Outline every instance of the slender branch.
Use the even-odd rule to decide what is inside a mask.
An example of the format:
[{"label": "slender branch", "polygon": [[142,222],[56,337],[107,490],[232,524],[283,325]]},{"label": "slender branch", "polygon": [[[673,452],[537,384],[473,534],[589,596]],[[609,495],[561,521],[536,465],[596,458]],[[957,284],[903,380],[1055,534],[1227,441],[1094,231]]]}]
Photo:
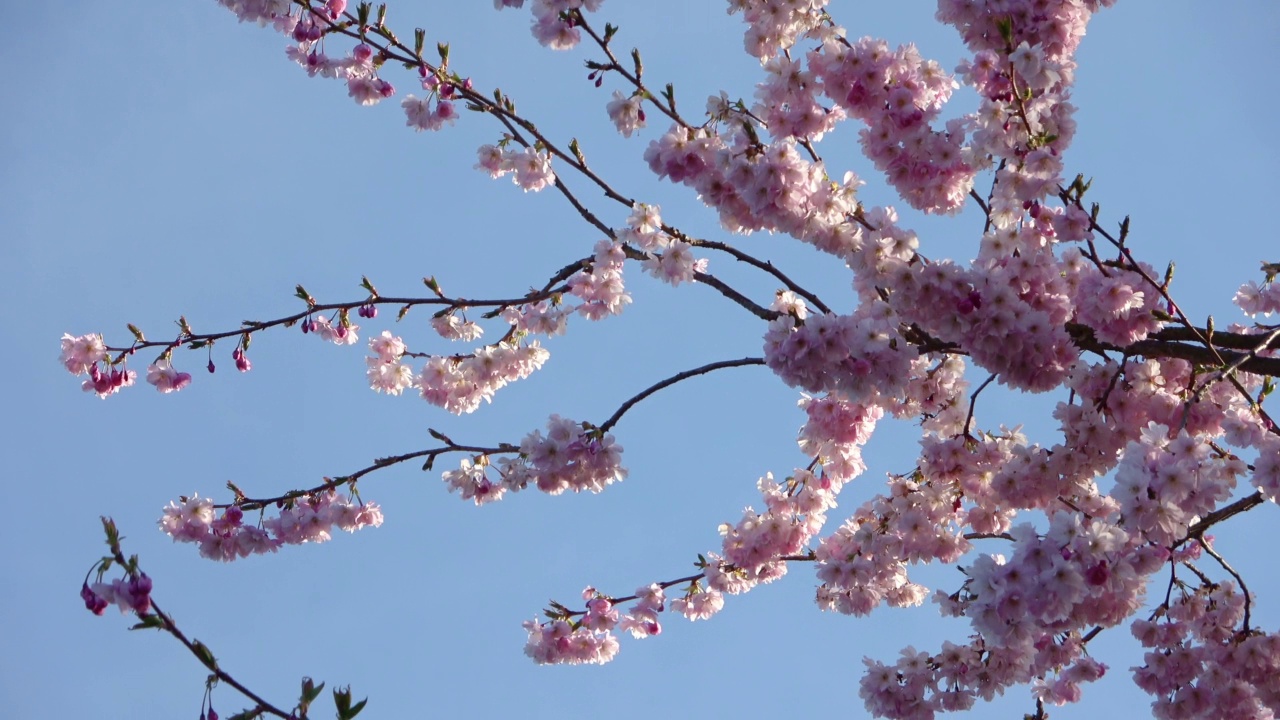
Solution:
[{"label": "slender branch", "polygon": [[[671,587],[685,583],[689,583],[705,578],[705,571],[699,573],[661,582],[653,583],[664,590]],[[816,561],[816,554],[811,551],[803,554],[782,556],[773,558],[770,562],[811,562]],[[638,595],[635,594],[616,598],[607,596],[613,606],[639,599]],[[721,570],[727,572],[732,572],[740,568],[730,563],[720,563]],[[586,610],[570,611],[566,608],[565,617],[572,617],[586,614]]]},{"label": "slender branch", "polygon": [[465,452],[481,455],[510,454],[519,452],[519,448],[511,444],[503,443],[496,448],[455,444],[442,434],[432,431],[433,436],[445,442],[445,446],[376,459],[373,463],[350,474],[326,479],[324,483],[309,489],[291,491],[276,497],[259,499],[246,497],[235,485],[229,485],[237,496],[236,501],[232,503],[214,505],[215,508],[227,508],[233,505],[239,506],[243,510],[257,510],[275,504],[322,493],[348,484],[353,485],[361,478],[377,470],[424,457],[428,459],[425,468],[429,468],[438,456],[453,452]]},{"label": "slender branch", "polygon": [[1211,512],[1189,527],[1186,535],[1171,546],[1174,550],[1191,539],[1199,540],[1208,529],[1219,523],[1262,504],[1265,500],[1259,490],[1249,495]]},{"label": "slender branch", "polygon": [[1242,629],[1247,635],[1250,627],[1250,620],[1251,600],[1249,591],[1241,575],[1201,536],[1196,538],[1197,543],[1212,557],[1217,561],[1222,568],[1232,575],[1240,587],[1244,598],[1243,619]]},{"label": "slender branch", "polygon": [[[832,313],[831,309],[814,294],[800,286],[775,267],[771,261],[761,260],[735,247],[723,242],[681,237],[685,241],[694,246],[718,250],[726,253],[732,256],[737,260],[761,269],[778,279],[788,289],[807,300],[821,313]],[[675,230],[670,228],[669,233],[676,234]]]},{"label": "slender branch", "polygon": [[625,401],[612,416],[598,427],[603,432],[607,432],[621,419],[623,415],[639,402],[659,391],[684,380],[720,369],[756,365],[765,365],[764,358],[749,357],[736,360],[720,361],[711,363],[689,370],[684,371],[660,381]]},{"label": "slender branch", "polygon": [[[153,627],[164,630],[180,642],[212,673],[222,682],[234,688],[255,703],[257,711],[268,713],[287,720],[306,720],[305,711],[300,718],[277,707],[248,688],[220,668],[214,656],[204,644],[199,641],[188,638],[169,615],[160,608],[148,591],[147,595],[150,605],[150,612],[135,610],[135,614],[144,624],[138,627]],[[134,555],[132,562],[124,557],[119,542],[120,538],[112,521],[104,516],[103,521],[106,530],[112,559],[123,569],[131,581],[142,576]],[[152,617],[160,621],[160,625],[149,624]]]},{"label": "slender branch", "polygon": [[963,434],[966,438],[970,436],[970,431],[975,409],[977,396],[992,382],[998,377],[994,372],[970,395],[970,404],[965,423]]}]

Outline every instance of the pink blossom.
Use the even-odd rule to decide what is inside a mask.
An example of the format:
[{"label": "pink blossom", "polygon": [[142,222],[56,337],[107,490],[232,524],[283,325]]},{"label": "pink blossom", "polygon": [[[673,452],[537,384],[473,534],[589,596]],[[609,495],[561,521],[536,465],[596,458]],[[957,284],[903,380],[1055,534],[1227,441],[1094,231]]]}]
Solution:
[{"label": "pink blossom", "polygon": [[148,371],[146,379],[148,383],[153,385],[158,391],[165,394],[181,390],[191,383],[192,379],[190,373],[180,372],[171,367],[170,360],[166,357],[162,357],[148,367]]}]

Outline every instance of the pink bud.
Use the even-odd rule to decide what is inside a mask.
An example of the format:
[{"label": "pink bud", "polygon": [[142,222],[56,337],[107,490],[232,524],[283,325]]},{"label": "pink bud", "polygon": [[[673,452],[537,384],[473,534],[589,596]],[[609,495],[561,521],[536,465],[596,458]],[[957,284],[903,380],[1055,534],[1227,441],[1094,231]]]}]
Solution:
[{"label": "pink bud", "polygon": [[326,7],[328,8],[331,19],[337,19],[345,10],[347,6],[347,0],[328,0]]},{"label": "pink bud", "polygon": [[388,98],[394,95],[395,91],[393,85],[387,81],[380,79],[378,81],[378,91],[384,98]]},{"label": "pink bud", "polygon": [[366,44],[362,43],[353,49],[353,56],[355,60],[362,63],[370,59],[373,54],[372,48]]}]

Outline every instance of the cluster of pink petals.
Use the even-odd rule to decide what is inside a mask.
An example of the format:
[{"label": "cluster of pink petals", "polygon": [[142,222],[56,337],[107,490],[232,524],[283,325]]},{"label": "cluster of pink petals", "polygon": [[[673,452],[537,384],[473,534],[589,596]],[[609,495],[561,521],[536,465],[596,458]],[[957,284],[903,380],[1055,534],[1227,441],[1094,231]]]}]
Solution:
[{"label": "cluster of pink petals", "polygon": [[334,319],[323,316],[304,319],[304,331],[313,334],[323,340],[339,345],[353,345],[359,341],[358,330],[359,326],[343,318],[339,318],[335,324]]},{"label": "cluster of pink petals", "polygon": [[765,338],[765,362],[784,382],[812,393],[838,392],[853,401],[870,404],[899,393],[908,376],[918,351],[898,333],[899,318],[888,304],[874,301],[863,303],[851,316],[828,314],[811,316],[802,321],[790,314],[783,315],[770,322]]},{"label": "cluster of pink petals", "polygon": [[1183,538],[1194,521],[1212,511],[1221,502],[1230,498],[1238,477],[1247,470],[1245,463],[1235,456],[1219,457],[1206,440],[1191,435],[1184,429],[1170,439],[1168,427],[1151,422],[1138,441],[1129,443],[1117,470],[1113,495],[1120,503],[1120,509],[1129,533],[1140,533],[1157,545],[1168,546]]},{"label": "cluster of pink petals", "polygon": [[447,124],[454,124],[459,114],[451,101],[432,97],[419,98],[410,93],[401,101],[401,105],[406,115],[406,126],[414,128],[417,132],[427,130],[432,131],[439,130]]},{"label": "cluster of pink petals", "polygon": [[170,359],[163,356],[148,367],[146,381],[153,386],[160,392],[165,394],[178,391],[188,386],[191,382],[192,378],[189,373],[178,371],[172,367]]},{"label": "cluster of pink petals", "polygon": [[513,182],[527,192],[531,191],[536,192],[554,184],[556,179],[555,174],[551,167],[551,156],[532,147],[513,150],[501,145],[491,145],[485,144],[478,149],[478,161],[475,167],[485,171],[495,179],[511,173]]},{"label": "cluster of pink petals", "polygon": [[412,368],[401,361],[406,349],[402,340],[397,336],[392,336],[389,331],[383,331],[379,337],[371,338],[369,344],[374,356],[366,357],[367,375],[371,388],[378,392],[384,392],[391,395],[398,395],[414,384],[415,374]]},{"label": "cluster of pink petals", "polygon": [[[593,12],[597,10],[604,0],[533,0],[531,9],[533,16],[532,34],[540,44],[554,50],[564,50],[574,48],[580,40],[580,32],[574,24],[563,18],[562,14],[574,10]],[[507,7],[522,8],[525,0],[494,0],[495,9],[500,10]]]},{"label": "cluster of pink petals", "polygon": [[[730,231],[744,233],[760,230],[784,232],[833,254],[845,255],[858,246],[859,228],[847,220],[857,207],[854,190],[861,182],[850,172],[839,183],[830,180],[822,163],[806,160],[797,149],[795,139],[786,138],[762,147],[737,129],[727,141],[711,127],[691,130],[677,126],[651,143],[643,155],[653,173],[694,188],[702,201],[719,212],[721,224]],[[729,126],[738,128],[745,118],[735,118]],[[730,109],[720,108],[716,113],[733,113]]]},{"label": "cluster of pink petals", "polygon": [[217,516],[211,500],[194,495],[169,504],[159,522],[160,529],[177,541],[197,543],[201,556],[214,560],[229,561],[255,554],[276,552],[281,545],[329,541],[334,527],[350,532],[371,526],[376,527],[382,525],[383,517],[378,504],[340,495],[336,491],[331,490],[295,499],[283,507],[276,516],[267,518],[257,526],[243,524],[243,511],[234,504]]},{"label": "cluster of pink petals", "polygon": [[904,199],[915,208],[928,212],[952,213],[960,209],[972,187],[976,167],[964,142],[964,120],[950,120],[942,132],[930,127],[957,84],[935,61],[924,61],[913,45],[905,45],[892,52],[883,40],[864,38],[851,44],[831,40],[807,55],[812,81],[804,85],[769,84],[770,101],[777,103],[788,86],[824,93],[842,114],[859,118],[868,125],[860,134],[863,150]]},{"label": "cluster of pink petals", "polygon": [[415,382],[425,400],[454,414],[465,414],[473,412],[484,402],[490,402],[497,391],[511,382],[525,378],[541,367],[550,355],[536,341],[525,345],[506,341],[479,348],[467,356],[430,356],[416,378]]},{"label": "cluster of pink petals", "polygon": [[1064,326],[1072,314],[1071,288],[1052,249],[1037,242],[1010,238],[999,248],[1016,254],[993,255],[966,269],[947,261],[921,262],[915,257],[916,236],[893,225],[891,213],[876,218],[881,228],[866,235],[867,242],[855,261],[860,290],[868,284],[893,288],[888,302],[905,323],[914,323],[936,338],[961,345],[978,365],[998,375],[1001,382],[1015,388],[1041,393],[1063,383],[1079,354]]},{"label": "cluster of pink petals", "polygon": [[69,372],[75,375],[90,374],[91,368],[108,359],[108,353],[104,342],[100,334],[88,334],[81,336],[72,336],[68,334],[64,334],[61,339],[61,361]]},{"label": "cluster of pink petals", "polygon": [[825,12],[826,0],[730,0],[728,13],[732,14],[741,12],[748,27],[744,39],[744,46],[747,53],[762,60],[776,56],[796,43],[803,36],[820,37],[835,30],[827,28]]},{"label": "cluster of pink petals", "polygon": [[625,291],[623,272],[626,255],[620,244],[603,238],[595,245],[593,261],[590,268],[578,272],[569,279],[569,292],[583,302],[575,309],[581,315],[591,320],[597,320],[620,313],[633,300]]},{"label": "cluster of pink petals", "polygon": [[117,604],[122,614],[131,612],[141,615],[149,613],[151,609],[152,580],[144,573],[140,572],[127,578],[118,578],[110,582],[96,582],[91,586],[87,583],[83,584],[80,594],[86,608],[97,615],[102,615],[110,604]]},{"label": "cluster of pink petals", "polygon": [[837,531],[822,539],[817,549],[818,577],[822,582],[817,591],[817,602],[820,608],[858,616],[866,615],[882,603],[900,607],[919,605],[928,594],[925,588],[908,580],[905,563],[938,560],[952,563],[970,548],[958,530],[964,516],[956,506],[954,493],[943,483],[920,483],[908,478],[897,478],[891,482],[889,493],[864,503]]},{"label": "cluster of pink petals", "polygon": [[639,129],[645,127],[645,113],[643,107],[643,96],[638,94],[625,96],[619,91],[614,91],[612,100],[606,104],[606,108],[609,118],[614,124],[619,133],[628,138]]},{"label": "cluster of pink petals", "polygon": [[1241,286],[1234,297],[1235,304],[1251,317],[1260,314],[1267,316],[1280,312],[1280,282],[1268,281],[1260,285],[1253,280]]},{"label": "cluster of pink petals", "polygon": [[[611,434],[601,433],[591,425],[552,415],[547,422],[547,434],[535,429],[522,440],[518,457],[500,459],[494,469],[487,457],[476,460],[462,459],[459,469],[443,473],[442,478],[452,492],[458,492],[463,499],[473,501],[478,505],[500,499],[509,491],[516,492],[531,485],[548,494],[557,495],[566,491],[599,493],[607,486],[624,479],[628,472],[621,465],[622,449]],[[497,472],[497,479],[489,477],[490,470]]]},{"label": "cluster of pink petals", "polygon": [[1134,680],[1139,687],[1155,697],[1153,716],[1162,720],[1216,720],[1220,718],[1270,718],[1280,715],[1280,689],[1275,680],[1280,673],[1280,635],[1253,629],[1246,631],[1237,627],[1244,619],[1245,597],[1231,581],[1177,594],[1162,618],[1135,621],[1132,626],[1133,635],[1147,648],[1143,665],[1132,668]]},{"label": "cluster of pink petals", "polygon": [[292,0],[217,0],[219,4],[236,14],[241,22],[254,22],[260,25],[275,21],[281,18],[288,17],[293,6]]},{"label": "cluster of pink petals", "polygon": [[697,275],[706,271],[708,261],[704,258],[694,258],[691,244],[673,237],[663,230],[659,206],[637,203],[628,218],[627,225],[618,235],[619,240],[633,245],[644,253],[643,267],[650,275],[674,286],[695,280]]},{"label": "cluster of pink petals", "polygon": [[95,392],[100,398],[105,398],[134,383],[137,376],[135,372],[123,367],[116,368],[109,365],[109,354],[101,336],[97,334],[88,334],[81,336],[73,336],[65,333],[61,339],[61,351],[60,360],[68,371],[74,375],[87,375],[88,379],[82,381],[82,389],[86,392]]},{"label": "cluster of pink petals", "polygon": [[619,648],[617,639],[610,631],[594,629],[586,624],[576,624],[566,619],[557,619],[544,623],[534,619],[523,624],[529,636],[524,649],[526,655],[539,664],[604,664],[613,659]]},{"label": "cluster of pink petals", "polygon": [[1147,335],[1159,329],[1163,324],[1155,315],[1161,300],[1159,293],[1136,272],[1109,268],[1106,275],[1094,265],[1084,265],[1078,274],[1073,298],[1075,306],[1075,320],[1092,328],[1098,339],[1121,347],[1144,339]]}]

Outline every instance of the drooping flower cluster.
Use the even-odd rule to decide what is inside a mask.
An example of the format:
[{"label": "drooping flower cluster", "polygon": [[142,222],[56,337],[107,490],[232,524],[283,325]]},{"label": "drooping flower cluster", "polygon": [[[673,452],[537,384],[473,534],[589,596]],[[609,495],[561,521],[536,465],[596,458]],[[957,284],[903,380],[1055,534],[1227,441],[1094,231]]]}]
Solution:
[{"label": "drooping flower cluster", "polygon": [[627,220],[627,225],[618,235],[620,240],[631,244],[644,253],[643,267],[651,276],[674,285],[694,281],[697,274],[707,271],[708,261],[704,258],[695,258],[689,243],[671,236],[663,229],[660,206],[637,203]]},{"label": "drooping flower cluster", "polygon": [[1219,718],[1262,718],[1280,716],[1280,689],[1274,680],[1280,673],[1280,635],[1239,627],[1244,619],[1246,598],[1233,582],[1202,586],[1189,593],[1184,587],[1160,619],[1136,620],[1131,627],[1134,635],[1147,649],[1142,666],[1132,667],[1134,681],[1139,687],[1156,698],[1153,704],[1153,716],[1162,720],[1215,720]]},{"label": "drooping flower cluster", "polygon": [[1075,308],[1075,320],[1092,328],[1099,340],[1119,346],[1126,346],[1144,339],[1163,325],[1155,314],[1161,299],[1157,291],[1135,272],[1111,269],[1105,274],[1094,265],[1082,265],[1076,279],[1073,297]]},{"label": "drooping flower cluster", "polygon": [[500,145],[483,145],[478,150],[478,161],[475,167],[485,171],[493,178],[499,178],[511,173],[513,182],[527,192],[531,191],[536,192],[555,184],[556,176],[551,167],[551,158],[548,153],[539,152],[534,146],[517,150]]},{"label": "drooping flower cluster", "polygon": [[80,594],[86,608],[96,615],[102,615],[110,604],[117,604],[122,614],[131,612],[141,615],[149,613],[151,609],[150,594],[153,586],[150,577],[143,573],[139,572],[128,577],[118,578],[110,582],[95,582],[91,587],[87,582],[83,584]]},{"label": "drooping flower cluster", "polygon": [[550,354],[535,341],[525,345],[506,341],[482,347],[465,356],[430,356],[414,381],[424,399],[455,414],[473,413],[483,402],[490,402],[497,391],[511,382],[525,378],[542,366]]},{"label": "drooping flower cluster", "polygon": [[626,257],[621,245],[603,238],[595,245],[593,262],[589,270],[580,271],[569,279],[569,292],[583,302],[575,309],[579,314],[591,320],[597,320],[620,313],[632,300],[625,290],[622,272]]},{"label": "drooping flower cluster", "polygon": [[201,556],[214,560],[229,561],[255,554],[274,552],[282,545],[329,541],[334,527],[351,532],[370,526],[377,527],[383,523],[382,511],[377,504],[339,495],[335,490],[330,490],[289,500],[275,516],[266,518],[258,526],[243,523],[243,512],[239,506],[231,505],[217,515],[211,499],[201,498],[196,494],[169,504],[159,522],[160,529],[177,541],[197,543]]},{"label": "drooping flower cluster", "polygon": [[1241,286],[1234,297],[1234,301],[1247,315],[1254,316],[1260,314],[1267,316],[1280,312],[1280,282],[1269,280],[1260,285],[1253,280]]},{"label": "drooping flower cluster", "polygon": [[414,384],[414,373],[411,367],[400,361],[406,350],[402,339],[384,330],[380,336],[370,339],[369,344],[374,356],[366,358],[368,380],[373,390],[393,395],[398,395]]},{"label": "drooping flower cluster", "polygon": [[[907,202],[921,211],[949,213],[959,210],[970,191],[977,168],[965,143],[964,120],[950,120],[942,132],[930,127],[957,84],[935,61],[923,59],[913,45],[902,46],[892,52],[884,41],[865,37],[852,44],[830,40],[806,56],[812,78],[809,83],[779,82],[780,78],[766,86],[769,99],[776,104],[788,93],[813,95],[820,91],[832,101],[840,113],[859,118],[868,126],[859,133],[863,151]],[[792,123],[785,123],[780,126],[789,130]]]},{"label": "drooping flower cluster", "polygon": [[872,301],[862,304],[851,316],[829,314],[810,316],[802,322],[789,313],[770,322],[765,338],[765,356],[768,366],[787,383],[813,393],[838,392],[856,402],[870,404],[898,394],[906,380],[918,351],[898,333],[899,317],[886,303]]},{"label": "drooping flower cluster", "polygon": [[[618,445],[611,434],[602,432],[588,423],[579,423],[553,414],[547,422],[547,434],[534,430],[521,441],[518,457],[498,459],[495,469],[487,457],[463,460],[459,469],[445,472],[443,478],[451,492],[457,491],[464,500],[472,500],[478,505],[500,499],[508,491],[519,491],[531,485],[548,494],[557,495],[566,491],[599,493],[610,484],[623,480],[628,473],[621,463],[622,447]],[[490,478],[489,471],[496,471],[497,479]]]},{"label": "drooping flower cluster", "polygon": [[1128,532],[1142,535],[1158,545],[1167,546],[1184,537],[1191,524],[1198,518],[1206,515],[1231,496],[1237,477],[1247,471],[1244,462],[1233,456],[1220,457],[1208,443],[1182,430],[1170,439],[1168,427],[1152,423],[1143,432],[1140,440],[1129,444],[1116,473],[1116,484],[1113,494],[1119,502]]},{"label": "drooping flower cluster", "polygon": [[747,53],[762,60],[766,60],[791,47],[802,36],[819,36],[827,21],[825,12],[826,0],[730,0],[728,12],[732,14],[741,12],[748,27],[744,36],[744,46]]}]

